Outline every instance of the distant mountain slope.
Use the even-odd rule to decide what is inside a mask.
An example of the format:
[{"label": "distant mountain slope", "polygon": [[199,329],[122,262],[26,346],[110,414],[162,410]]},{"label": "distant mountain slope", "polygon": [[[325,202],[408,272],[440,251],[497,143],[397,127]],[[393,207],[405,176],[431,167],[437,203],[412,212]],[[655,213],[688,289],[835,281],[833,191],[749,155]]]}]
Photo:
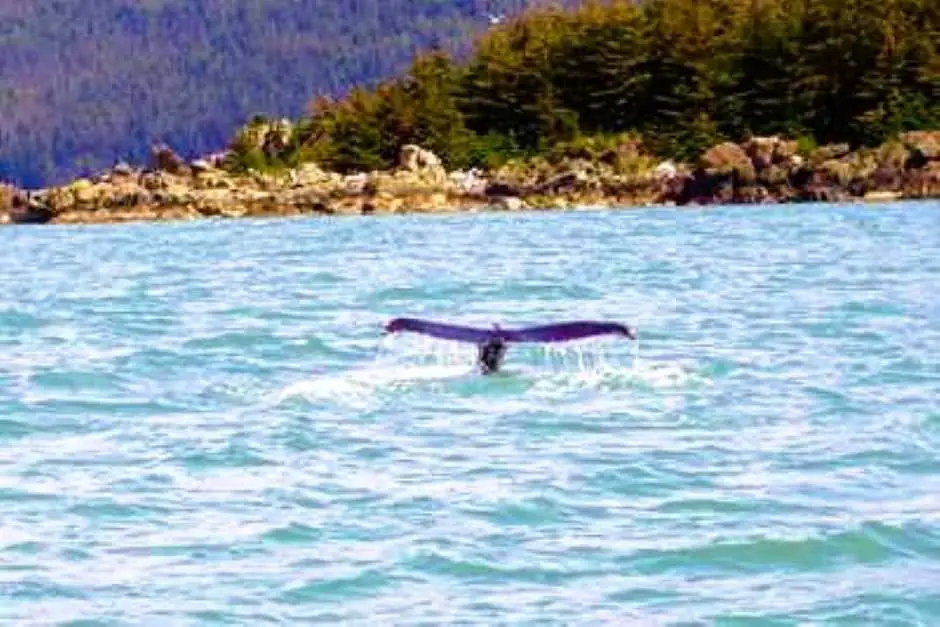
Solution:
[{"label": "distant mountain slope", "polygon": [[0,0],[0,178],[30,187],[55,183],[88,171],[108,167],[118,160],[143,161],[152,139],[163,139],[183,154],[192,155],[218,149],[232,136],[232,130],[256,112],[295,117],[318,94],[341,94],[354,84],[370,84],[405,67],[416,49],[438,44],[447,48],[467,44],[473,32],[485,28],[491,15],[511,14],[538,2],[534,0],[94,0]]}]

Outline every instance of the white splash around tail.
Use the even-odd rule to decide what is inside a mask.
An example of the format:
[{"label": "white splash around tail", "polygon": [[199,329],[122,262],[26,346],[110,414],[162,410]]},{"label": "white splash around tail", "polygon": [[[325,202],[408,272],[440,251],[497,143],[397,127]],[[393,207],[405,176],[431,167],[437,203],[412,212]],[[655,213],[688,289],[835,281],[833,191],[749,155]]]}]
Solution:
[{"label": "white splash around tail", "polygon": [[[532,392],[562,397],[573,392],[592,389],[611,391],[626,388],[678,388],[700,380],[693,369],[676,362],[660,362],[641,357],[639,339],[628,343],[607,338],[597,338],[561,344],[520,344],[510,346],[502,371],[496,377],[508,377],[530,382]],[[422,336],[385,336],[380,343],[373,362],[366,367],[311,377],[290,385],[277,395],[277,404],[293,397],[300,397],[308,401],[336,402],[364,409],[371,407],[384,395],[431,383],[446,383],[481,377],[476,364],[477,349],[474,345],[438,340]]]}]

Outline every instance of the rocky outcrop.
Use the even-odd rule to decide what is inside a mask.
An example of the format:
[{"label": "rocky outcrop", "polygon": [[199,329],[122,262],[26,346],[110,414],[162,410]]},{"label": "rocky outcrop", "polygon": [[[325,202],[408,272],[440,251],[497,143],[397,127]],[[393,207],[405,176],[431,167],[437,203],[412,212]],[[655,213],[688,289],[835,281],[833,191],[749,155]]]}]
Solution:
[{"label": "rocky outcrop", "polygon": [[852,151],[847,144],[824,145],[802,155],[796,142],[777,137],[756,137],[740,144],[722,143],[705,152],[691,173],[674,175],[665,197],[679,204],[796,202],[823,201],[833,202],[854,199],[882,200],[937,197],[937,169],[940,159],[937,143],[940,133],[909,133],[879,147]]},{"label": "rocky outcrop", "polygon": [[16,224],[43,224],[52,220],[53,214],[45,201],[43,192],[28,192],[16,191],[8,203],[7,218],[4,222]]},{"label": "rocky outcrop", "polygon": [[[151,164],[154,169],[180,175],[189,173],[189,169],[184,159],[175,153],[168,145],[162,143],[158,143],[151,146]],[[113,169],[111,174],[122,175],[128,175],[132,173],[132,169],[122,163],[117,166],[121,170]]]},{"label": "rocky outcrop", "polygon": [[[486,206],[490,199],[484,193],[478,173],[447,173],[434,153],[413,146],[402,150],[402,167],[392,171],[344,175],[326,171],[311,162],[275,175],[255,172],[235,174],[222,168],[224,157],[198,159],[188,164],[165,145],[155,145],[148,168],[134,168],[123,163],[95,177],[75,180],[67,185],[31,193],[17,192],[12,195],[9,211],[4,212],[14,223],[88,223],[139,220],[184,220],[210,217],[227,218],[250,216],[290,216],[308,214],[369,214],[442,211]],[[272,141],[270,129],[260,141]]]},{"label": "rocky outcrop", "polygon": [[[0,221],[19,224],[113,222],[136,220],[183,220],[253,216],[338,215],[457,211],[517,211],[531,209],[565,209],[578,206],[633,206],[655,204],[751,203],[897,199],[940,197],[940,133],[908,133],[877,148],[852,151],[847,145],[829,145],[802,152],[796,142],[779,137],[756,137],[739,144],[727,142],[712,147],[691,164],[659,162],[644,152],[641,144],[628,141],[614,148],[575,147],[543,158],[511,162],[493,170],[448,171],[436,154],[418,145],[402,146],[397,167],[390,170],[344,174],[328,171],[311,162],[272,173],[228,169],[226,152],[187,162],[166,145],[155,143],[147,168],[120,163],[107,172],[50,189],[26,191],[0,186]],[[290,140],[291,128],[282,122],[245,127],[239,139],[262,151]]]}]

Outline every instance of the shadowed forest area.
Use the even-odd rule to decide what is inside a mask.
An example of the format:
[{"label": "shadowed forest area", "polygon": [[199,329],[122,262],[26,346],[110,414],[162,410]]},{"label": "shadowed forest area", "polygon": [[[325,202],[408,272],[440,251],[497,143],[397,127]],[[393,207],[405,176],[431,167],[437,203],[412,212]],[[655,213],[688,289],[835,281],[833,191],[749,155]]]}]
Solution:
[{"label": "shadowed forest area", "polygon": [[368,85],[404,70],[416,50],[436,46],[462,54],[475,33],[487,27],[491,16],[510,14],[535,3],[529,0],[218,0],[0,0],[0,179],[31,187],[59,183],[84,173],[109,167],[119,160],[142,162],[148,157],[151,140],[163,140],[184,154],[193,155],[223,148],[236,128],[255,113],[297,117],[315,95],[341,95],[354,85]]}]

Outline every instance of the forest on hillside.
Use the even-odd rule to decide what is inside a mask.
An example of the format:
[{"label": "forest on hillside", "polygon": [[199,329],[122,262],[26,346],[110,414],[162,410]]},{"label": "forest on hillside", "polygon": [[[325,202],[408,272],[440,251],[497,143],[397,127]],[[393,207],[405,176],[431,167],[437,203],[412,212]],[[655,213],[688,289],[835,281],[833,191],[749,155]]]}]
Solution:
[{"label": "forest on hillside", "polygon": [[494,166],[511,158],[543,155],[564,146],[574,148],[640,138],[646,149],[665,158],[691,159],[718,142],[774,134],[797,138],[805,145],[844,142],[852,147],[873,146],[909,130],[940,129],[940,2],[931,0],[595,0],[576,10],[534,9],[487,32],[468,59],[457,59],[443,51],[421,53],[408,71],[373,88],[358,88],[343,99],[320,98],[295,128],[291,143],[275,154],[262,154],[249,142],[233,142],[240,149],[235,167],[279,167],[311,160],[342,172],[392,166],[403,143],[416,143],[435,151],[449,167]]},{"label": "forest on hillside", "polygon": [[322,95],[340,96],[356,85],[369,85],[405,70],[416,50],[438,47],[459,54],[466,51],[474,34],[488,27],[491,16],[510,15],[535,4],[534,0],[87,0],[0,0],[0,179],[31,187],[53,184],[87,172],[108,168],[118,161],[145,162],[152,140],[162,140],[189,157],[223,148],[235,129],[256,113],[294,117],[301,115],[312,98]]}]

